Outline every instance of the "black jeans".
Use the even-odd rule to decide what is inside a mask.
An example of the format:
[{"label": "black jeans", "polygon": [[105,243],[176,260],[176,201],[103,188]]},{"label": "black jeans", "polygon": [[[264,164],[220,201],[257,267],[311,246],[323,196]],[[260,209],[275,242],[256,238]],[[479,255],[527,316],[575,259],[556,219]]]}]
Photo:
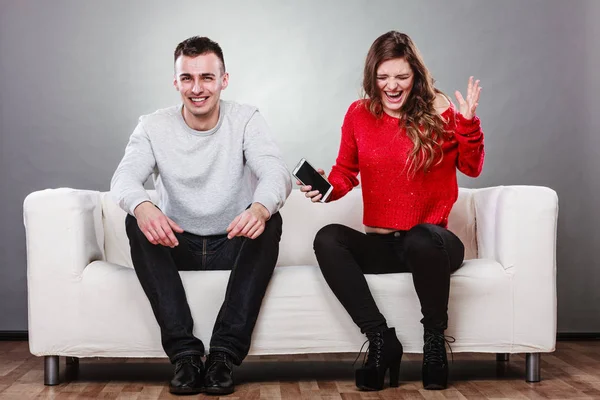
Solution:
[{"label": "black jeans", "polygon": [[314,250],[324,277],[336,296],[363,333],[381,330],[387,328],[386,320],[379,310],[368,287],[364,274],[379,274],[405,272],[411,272],[415,288],[420,301],[423,317],[421,321],[425,328],[447,329],[447,314],[450,280],[450,275],[461,266],[464,258],[464,246],[458,237],[445,228],[430,224],[420,224],[407,231],[400,231],[389,234],[365,234],[342,225],[333,224],[324,227],[317,233],[314,243]]},{"label": "black jeans", "polygon": [[259,312],[263,298],[277,261],[282,230],[282,218],[277,212],[267,221],[264,232],[256,239],[237,237],[230,240],[226,235],[200,236],[185,232],[181,234],[175,232],[179,245],[174,248],[151,244],[138,227],[137,220],[129,214],[126,219],[126,229],[130,243],[132,259],[137,276],[150,303],[161,330],[162,345],[171,362],[185,355],[204,355],[205,349],[202,341],[193,335],[193,321],[179,272],[183,270],[231,270],[224,301],[215,322],[209,351],[223,351],[231,355],[235,364],[239,365],[248,353],[252,334]]}]

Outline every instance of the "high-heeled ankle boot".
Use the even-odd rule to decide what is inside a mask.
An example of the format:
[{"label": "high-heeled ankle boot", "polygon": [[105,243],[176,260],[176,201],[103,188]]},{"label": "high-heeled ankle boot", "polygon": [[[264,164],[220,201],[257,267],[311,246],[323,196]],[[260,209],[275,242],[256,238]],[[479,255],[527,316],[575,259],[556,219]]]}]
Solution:
[{"label": "high-heeled ankle boot", "polygon": [[448,374],[448,363],[446,349],[446,341],[443,330],[425,328],[424,333],[423,362],[422,371],[423,387],[428,390],[441,390],[447,388]]},{"label": "high-heeled ankle boot", "polygon": [[380,390],[383,388],[386,373],[389,368],[390,384],[391,387],[397,387],[399,383],[399,371],[403,350],[402,346],[396,335],[394,328],[389,328],[383,331],[366,333],[369,343],[368,354],[367,359],[361,368],[357,369],[355,375],[357,388],[364,390]]}]

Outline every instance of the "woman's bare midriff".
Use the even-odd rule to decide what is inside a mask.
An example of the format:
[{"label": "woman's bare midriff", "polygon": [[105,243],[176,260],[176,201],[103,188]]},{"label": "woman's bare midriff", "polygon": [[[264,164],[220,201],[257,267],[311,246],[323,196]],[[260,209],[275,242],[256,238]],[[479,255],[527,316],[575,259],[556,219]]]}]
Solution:
[{"label": "woman's bare midriff", "polygon": [[394,229],[375,227],[365,226],[365,232],[368,233],[387,234],[388,234],[398,231]]}]

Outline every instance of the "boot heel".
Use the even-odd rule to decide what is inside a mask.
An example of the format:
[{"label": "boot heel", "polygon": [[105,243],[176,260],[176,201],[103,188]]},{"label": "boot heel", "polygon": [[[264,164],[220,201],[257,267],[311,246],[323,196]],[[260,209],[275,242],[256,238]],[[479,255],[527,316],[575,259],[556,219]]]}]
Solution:
[{"label": "boot heel", "polygon": [[398,387],[399,385],[400,365],[401,361],[401,357],[395,362],[390,364],[389,369],[390,387]]},{"label": "boot heel", "polygon": [[364,368],[362,369],[357,369],[355,375],[356,385],[359,389],[369,391],[375,391],[382,390],[384,385],[385,373],[381,374],[380,370],[371,368]]}]

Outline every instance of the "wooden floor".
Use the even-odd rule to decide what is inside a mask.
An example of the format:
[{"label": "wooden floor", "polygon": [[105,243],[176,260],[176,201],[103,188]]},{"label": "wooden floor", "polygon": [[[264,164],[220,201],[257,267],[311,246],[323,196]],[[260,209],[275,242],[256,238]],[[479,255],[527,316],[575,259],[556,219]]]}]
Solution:
[{"label": "wooden floor", "polygon": [[[402,362],[400,388],[387,388],[378,392],[359,392],[353,384],[353,362],[355,355],[345,354],[251,357],[235,371],[236,393],[222,399],[398,399],[600,399],[600,341],[559,341],[556,353],[542,355],[542,383],[528,384],[524,381],[525,367],[524,356],[512,355],[509,363],[496,363],[494,354],[456,354],[451,365],[451,384],[446,391],[424,391],[420,379],[420,355],[406,355]],[[172,373],[172,366],[164,359],[82,359],[78,368],[66,368],[65,359],[61,358],[60,371],[61,385],[49,387],[43,385],[43,359],[30,355],[27,342],[0,342],[0,399],[52,398],[57,399],[92,398],[115,399],[156,399],[179,398],[168,393],[167,383]],[[214,396],[198,395],[183,398],[219,399]]]}]

